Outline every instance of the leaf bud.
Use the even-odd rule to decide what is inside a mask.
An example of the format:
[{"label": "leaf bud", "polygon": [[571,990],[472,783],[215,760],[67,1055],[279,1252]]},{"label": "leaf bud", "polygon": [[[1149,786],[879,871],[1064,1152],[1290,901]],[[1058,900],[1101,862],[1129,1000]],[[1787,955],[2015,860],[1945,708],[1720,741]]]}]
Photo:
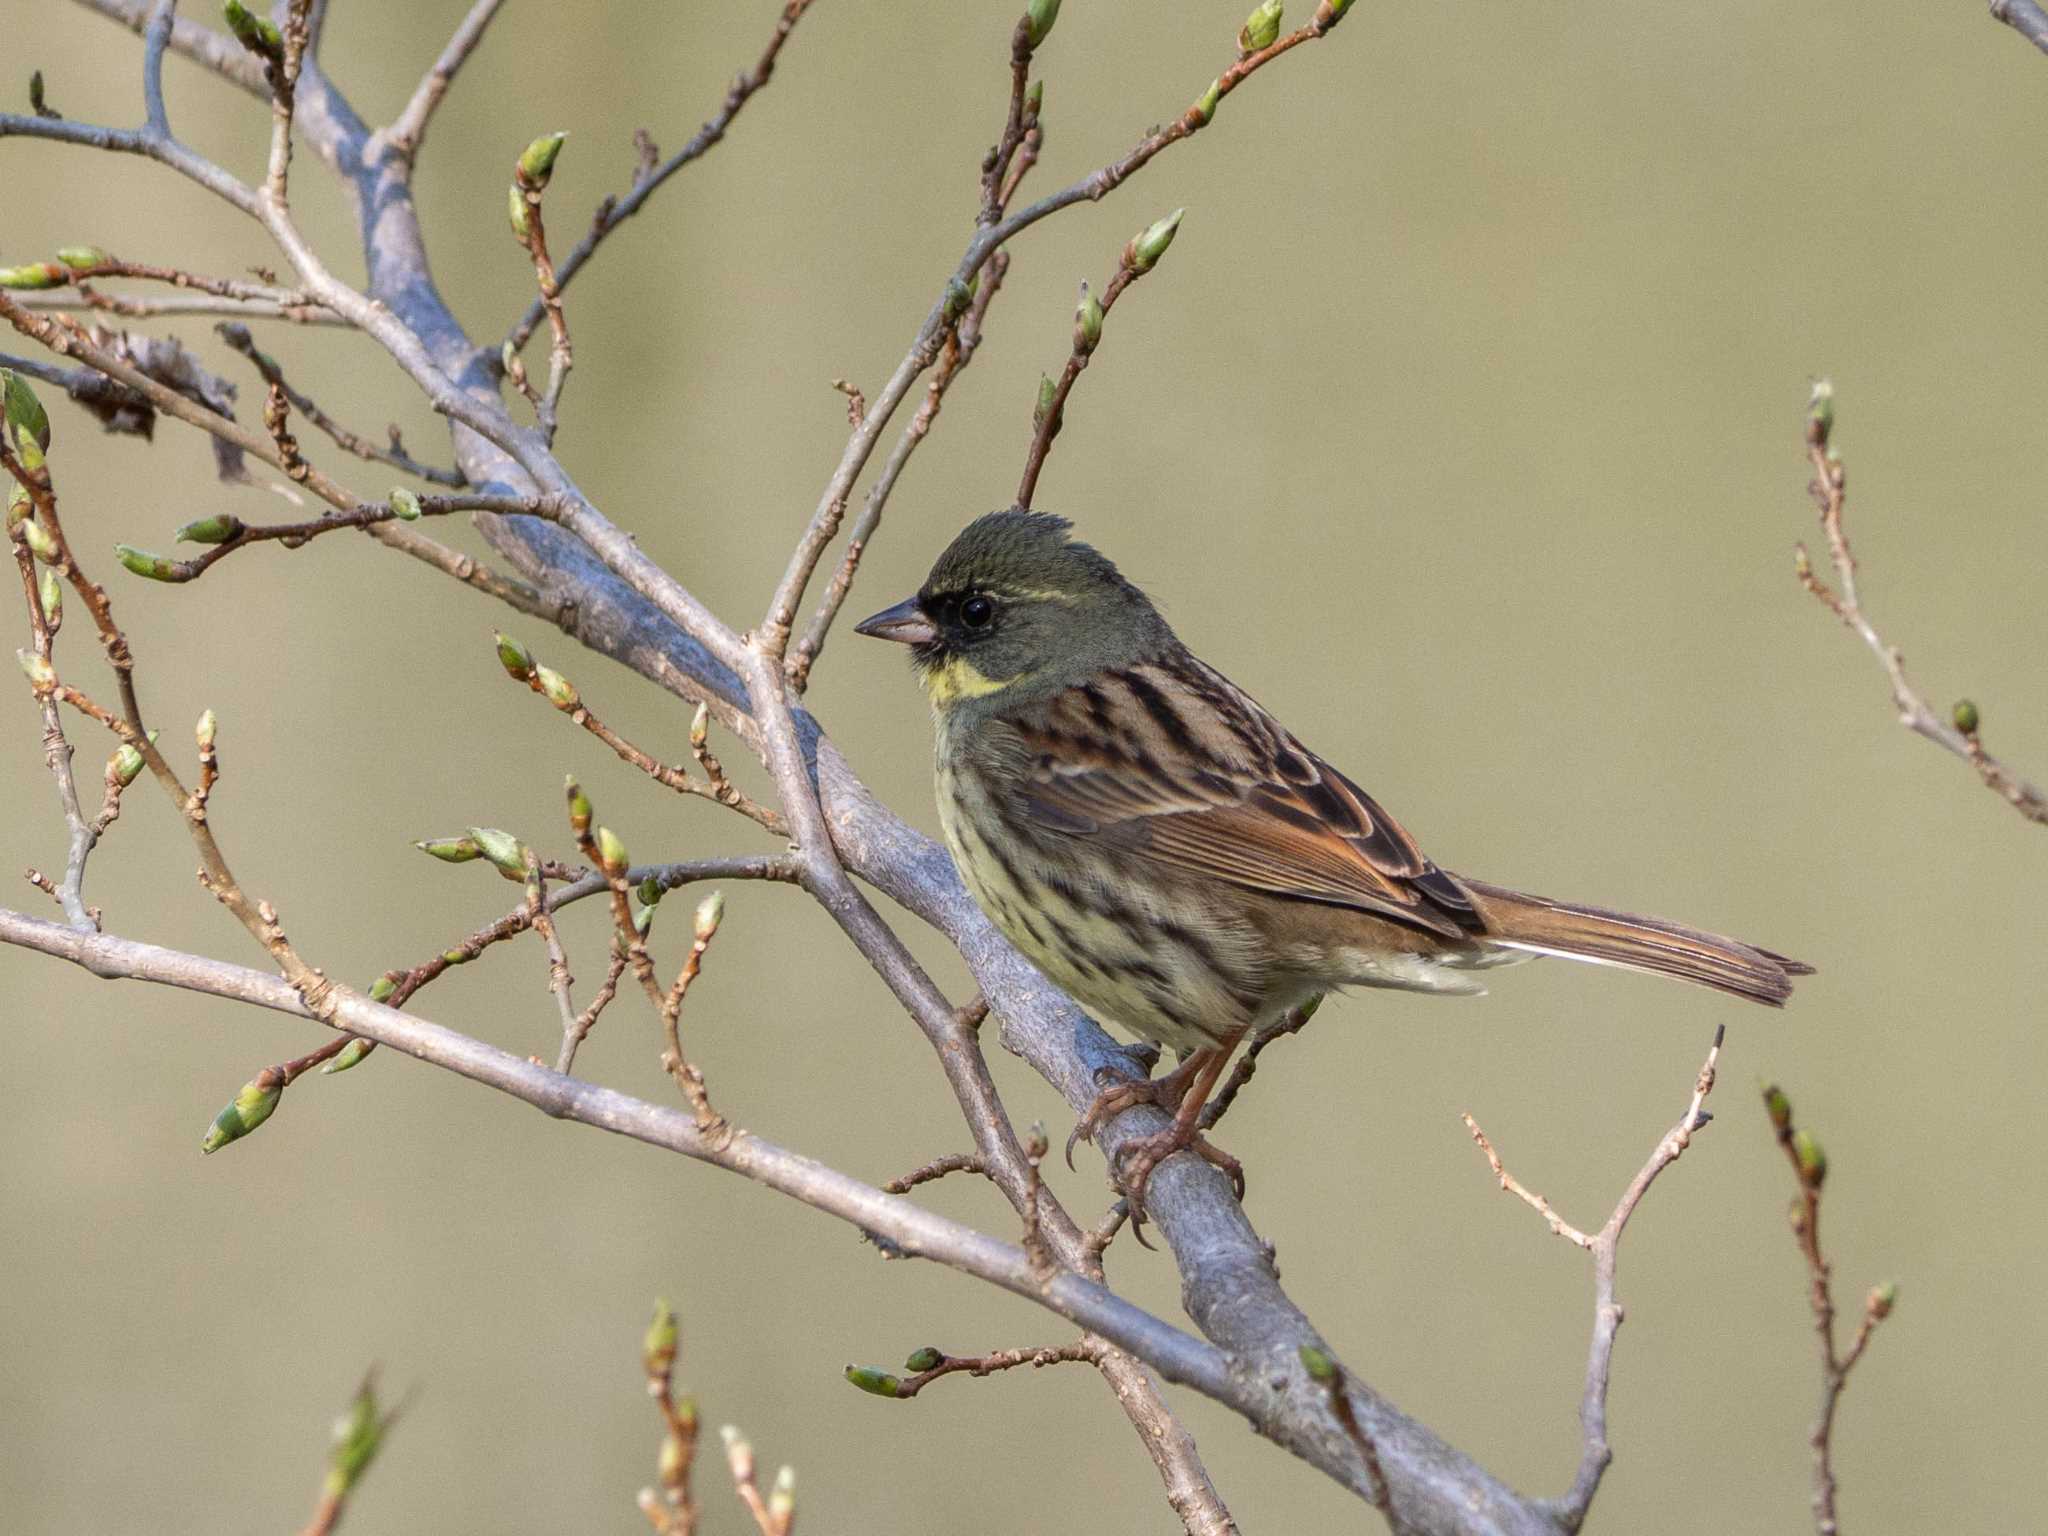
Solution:
[{"label": "leaf bud", "polygon": [[60,262],[74,270],[87,271],[109,262],[113,259],[105,250],[93,245],[74,245],[60,248],[56,253]]},{"label": "leaf bud", "polygon": [[218,513],[183,524],[176,530],[175,537],[178,541],[212,545],[226,543],[240,536],[244,528],[240,519],[231,513]]},{"label": "leaf bud", "polygon": [[1150,225],[1127,244],[1122,255],[1122,266],[1134,274],[1149,272],[1172,243],[1185,212],[1183,207]]},{"label": "leaf bud", "polygon": [[62,584],[53,568],[46,567],[41,573],[38,583],[38,596],[45,619],[49,626],[54,629],[61,623],[63,596]]},{"label": "leaf bud", "polygon": [[36,652],[17,649],[17,658],[35,693],[41,695],[51,692],[57,687],[59,681],[49,660]]},{"label": "leaf bud", "polygon": [[242,1088],[235,1097],[214,1119],[202,1141],[202,1152],[208,1154],[252,1132],[269,1118],[281,1098],[284,1084],[282,1074],[274,1067],[266,1069]]},{"label": "leaf bud", "polygon": [[23,540],[38,560],[51,565],[58,559],[59,547],[56,540],[36,518],[30,517],[19,524]]},{"label": "leaf bud", "polygon": [[1299,1347],[1299,1357],[1310,1378],[1325,1385],[1335,1382],[1337,1369],[1333,1358],[1322,1349],[1312,1344],[1304,1344]]},{"label": "leaf bud", "polygon": [[389,496],[389,504],[394,515],[399,521],[418,521],[422,515],[422,507],[418,495],[408,488],[400,486],[392,489]]},{"label": "leaf bud", "polygon": [[0,268],[0,288],[19,290],[45,290],[63,286],[71,280],[71,274],[63,264],[52,262],[39,262],[10,267]]},{"label": "leaf bud", "polygon": [[523,643],[499,631],[495,636],[497,656],[506,672],[517,681],[529,681],[535,664],[531,653]]},{"label": "leaf bud", "polygon": [[534,676],[544,696],[559,710],[566,712],[576,709],[580,703],[580,697],[573,684],[558,672],[544,665],[537,665],[534,670]]},{"label": "leaf bud", "polygon": [[1035,49],[1043,43],[1055,24],[1059,13],[1061,0],[1028,0],[1025,16],[1030,46]]},{"label": "leaf bud", "polygon": [[945,1357],[941,1351],[934,1347],[926,1346],[915,1351],[906,1359],[904,1369],[912,1373],[921,1373],[937,1368],[943,1361]]},{"label": "leaf bud", "polygon": [[115,551],[119,562],[132,573],[155,580],[173,582],[179,580],[178,562],[126,544],[116,544]]},{"label": "leaf bud", "polygon": [[597,830],[595,840],[601,866],[608,876],[615,877],[623,874],[629,865],[627,849],[622,840],[608,827],[600,826]]},{"label": "leaf bud", "polygon": [[1979,730],[1980,718],[1977,706],[1969,699],[1957,700],[1953,708],[1953,721],[1956,729],[1967,736],[1975,736]]},{"label": "leaf bud", "polygon": [[724,908],[723,893],[714,891],[699,904],[694,917],[694,936],[698,943],[707,943],[715,934],[722,920]]},{"label": "leaf bud", "polygon": [[1807,428],[1807,440],[1812,445],[1825,448],[1829,443],[1834,423],[1834,387],[1831,380],[1824,378],[1814,382],[1810,395]]},{"label": "leaf bud", "polygon": [[343,1072],[355,1067],[369,1052],[373,1043],[365,1038],[357,1037],[350,1040],[334,1058],[322,1066],[321,1073],[327,1075]]},{"label": "leaf bud", "polygon": [[549,182],[555,163],[567,137],[567,132],[556,132],[534,139],[517,161],[517,173],[523,183],[534,190],[544,190]]},{"label": "leaf bud", "polygon": [[245,49],[268,59],[277,60],[282,59],[282,36],[275,24],[251,11],[239,0],[224,0],[223,16],[231,33]]},{"label": "leaf bud", "polygon": [[[50,422],[46,410],[26,380],[12,370],[0,369],[0,400],[4,400],[5,423],[14,431],[17,448],[26,451],[26,441],[32,441],[39,450],[47,450],[51,440]],[[34,469],[40,462],[39,457],[36,464],[27,466]]]},{"label": "leaf bud", "polygon": [[203,754],[210,752],[214,749],[217,732],[217,718],[213,709],[209,708],[201,714],[195,726],[195,738],[198,749]]},{"label": "leaf bud", "polygon": [[1073,343],[1073,351],[1082,356],[1091,355],[1100,341],[1104,312],[1099,300],[1084,284],[1076,313]]},{"label": "leaf bud", "polygon": [[721,1426],[720,1432],[726,1451],[731,1474],[736,1484],[750,1483],[754,1479],[755,1464],[753,1447],[736,1425],[729,1424]]},{"label": "leaf bud", "polygon": [[1280,0],[1265,0],[1249,14],[1239,35],[1238,44],[1240,57],[1269,47],[1277,40],[1284,7]]},{"label": "leaf bud", "polygon": [[900,1396],[902,1383],[897,1376],[872,1367],[848,1365],[844,1372],[846,1379],[860,1390],[880,1397],[893,1398]]},{"label": "leaf bud", "polygon": [[672,1368],[678,1348],[678,1324],[670,1302],[665,1297],[656,1299],[654,1314],[643,1340],[643,1366],[650,1377],[665,1376]]},{"label": "leaf bud", "polygon": [[779,1467],[767,1503],[768,1511],[778,1530],[788,1530],[793,1521],[795,1509],[795,1474],[792,1465],[785,1464]]},{"label": "leaf bud", "polygon": [[1793,1150],[1802,1183],[1809,1189],[1817,1191],[1823,1186],[1827,1172],[1827,1160],[1823,1147],[1807,1131],[1799,1130],[1794,1133],[1792,1140]]},{"label": "leaf bud", "polygon": [[510,878],[524,881],[526,850],[524,846],[514,835],[500,829],[472,827],[466,830],[485,858]]},{"label": "leaf bud", "polygon": [[1763,1091],[1763,1098],[1769,1118],[1775,1130],[1781,1134],[1790,1132],[1792,1122],[1792,1106],[1788,1097],[1777,1084],[1768,1084]]},{"label": "leaf bud", "polygon": [[568,819],[573,833],[580,838],[589,830],[593,815],[593,807],[587,795],[573,775],[566,778],[565,787]]},{"label": "leaf bud", "polygon": [[483,849],[475,838],[467,836],[440,838],[416,841],[414,845],[417,849],[445,862],[454,863],[469,862],[483,856]]},{"label": "leaf bud", "polygon": [[1222,80],[1215,79],[1194,105],[1193,110],[1197,115],[1201,124],[1206,125],[1212,120],[1219,104],[1222,93]]},{"label": "leaf bud", "polygon": [[1866,1310],[1873,1320],[1881,1321],[1889,1315],[1896,1303],[1898,1292],[1897,1283],[1888,1281],[1872,1288],[1866,1299]]}]

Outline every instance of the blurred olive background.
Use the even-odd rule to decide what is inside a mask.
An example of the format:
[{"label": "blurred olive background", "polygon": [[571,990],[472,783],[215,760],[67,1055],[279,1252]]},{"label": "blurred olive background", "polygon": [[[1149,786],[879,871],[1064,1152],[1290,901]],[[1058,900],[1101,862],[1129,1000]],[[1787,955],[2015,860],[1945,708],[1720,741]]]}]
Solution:
[{"label": "blurred olive background", "polygon": [[[1593,1225],[1680,1109],[1715,1024],[1730,1026],[1715,1123],[1630,1229],[1603,1529],[1805,1529],[1814,1337],[1757,1080],[1780,1079],[1833,1159],[1825,1229],[1846,1310],[1887,1276],[1903,1295],[1844,1403],[1838,1463],[1851,1530],[2007,1531],[2030,1523],[2048,1244],[2037,1181],[2046,843],[1957,763],[1897,728],[1874,661],[1794,583],[1789,549],[1811,529],[1799,424],[1810,377],[1834,376],[1867,602],[1935,701],[1977,697],[1994,751],[2048,773],[2041,662],[2046,314],[2033,300],[2048,211],[2031,154],[2048,116],[2048,64],[1971,4],[1362,5],[1336,34],[1253,79],[1194,142],[1020,241],[983,350],[898,493],[852,603],[860,613],[903,595],[958,524],[1013,494],[1037,379],[1065,358],[1076,282],[1104,280],[1131,232],[1186,204],[1173,252],[1115,312],[1039,490],[1160,599],[1185,636],[1384,799],[1448,868],[1742,933],[1820,966],[1783,1016],[1648,980],[1554,963],[1504,975],[1483,1001],[1355,995],[1273,1054],[1226,1128],[1293,1293],[1374,1384],[1520,1487],[1555,1492],[1569,1479],[1590,1303],[1585,1261],[1496,1191],[1457,1117],[1473,1111],[1523,1179]],[[673,1295],[702,1412],[795,1466],[810,1531],[1170,1530],[1154,1474],[1097,1378],[1075,1369],[946,1384],[901,1407],[854,1394],[841,1364],[1062,1339],[1048,1316],[935,1267],[884,1263],[842,1226],[733,1178],[568,1126],[393,1055],[295,1088],[258,1137],[201,1162],[207,1120],[256,1069],[318,1043],[305,1025],[0,952],[9,1044],[0,1179],[6,1245],[0,1499],[10,1529],[281,1530],[311,1508],[331,1417],[370,1361],[419,1397],[350,1512],[356,1531],[635,1529],[658,1438],[636,1359],[651,1298]],[[821,3],[726,144],[664,191],[569,291],[577,354],[558,448],[606,512],[736,623],[755,615],[845,438],[835,375],[878,388],[960,252],[1001,103],[1013,6]],[[253,551],[182,589],[109,574],[167,744],[213,706],[226,770],[213,819],[238,870],[315,962],[358,983],[448,945],[516,900],[485,868],[430,865],[411,839],[491,823],[566,853],[559,783],[573,769],[640,858],[770,847],[751,825],[642,781],[499,672],[488,638],[506,614],[362,539]],[[630,173],[635,125],[678,147],[766,38],[774,5],[508,7],[435,122],[418,182],[441,283],[475,335],[498,336],[533,287],[502,220],[511,158],[538,131],[572,132],[548,205],[561,245]],[[719,1103],[745,1126],[879,1181],[965,1142],[924,1044],[821,914],[787,889],[739,887],[685,1025]],[[1070,4],[1043,54],[1049,133],[1037,193],[1091,170],[1193,99],[1229,58],[1242,4]],[[7,140],[0,258],[25,261],[77,240],[214,273],[282,263],[250,224],[154,166]],[[263,490],[218,485],[195,433],[115,439],[52,398],[66,519],[83,547],[156,546],[203,513],[285,514]],[[254,963],[247,939],[194,885],[183,831],[145,781],[91,868],[110,931]],[[929,831],[928,720],[897,654],[841,633],[811,697],[884,798]],[[36,65],[67,116],[136,121],[139,42],[79,8],[6,0],[11,107]],[[1358,1528],[1368,1512],[1208,1403],[1176,1396],[1247,1532]],[[446,437],[371,343],[334,331],[268,326],[263,341],[335,415],[445,460]],[[370,120],[396,112],[461,8],[336,3],[324,62]],[[555,1049],[542,953],[523,942],[433,986],[421,1011],[524,1053]],[[57,866],[63,846],[29,701],[14,692],[0,739],[10,806],[0,864]],[[268,111],[174,58],[166,79],[175,124],[245,176],[259,177]],[[608,719],[680,758],[688,713],[644,683],[514,621]],[[590,1076],[665,1100],[652,1021],[622,999],[581,1055]],[[293,200],[337,271],[360,272],[341,200],[303,152]],[[1111,1274],[1136,1299],[1178,1317],[1170,1262],[1120,1245]],[[1020,1122],[1069,1113],[1000,1051],[993,1065]],[[932,1204],[1007,1234],[1012,1218],[989,1190],[949,1181]],[[745,1531],[710,1436],[701,1487],[709,1533]],[[583,996],[602,972],[603,915],[565,924]],[[393,478],[299,429],[322,468],[375,495]],[[1107,1198],[1093,1153],[1054,1183],[1085,1219]],[[233,378],[248,376],[198,319],[165,324]],[[82,615],[60,647],[81,682],[102,674]],[[958,960],[912,936],[956,996],[968,993]],[[75,726],[86,784],[108,743]]]}]

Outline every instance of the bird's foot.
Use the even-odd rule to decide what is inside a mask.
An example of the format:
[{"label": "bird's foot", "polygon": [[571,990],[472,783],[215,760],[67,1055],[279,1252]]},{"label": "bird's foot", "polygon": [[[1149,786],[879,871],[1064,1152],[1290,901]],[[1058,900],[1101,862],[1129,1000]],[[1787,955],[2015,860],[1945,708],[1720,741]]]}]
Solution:
[{"label": "bird's foot", "polygon": [[1192,1123],[1183,1124],[1178,1118],[1173,1126],[1161,1132],[1127,1142],[1117,1150],[1115,1177],[1130,1203],[1134,1232],[1145,1217],[1145,1197],[1152,1172],[1166,1159],[1184,1150],[1191,1151],[1223,1172],[1231,1179],[1235,1195],[1241,1200],[1246,1190],[1244,1168],[1238,1159],[1209,1142]]},{"label": "bird's foot", "polygon": [[1163,1077],[1119,1080],[1102,1089],[1070,1133],[1065,1145],[1065,1159],[1070,1169],[1074,1168],[1074,1148],[1082,1139],[1091,1140],[1101,1126],[1126,1110],[1140,1104],[1148,1104],[1175,1112],[1179,1110],[1190,1085],[1201,1070],[1203,1053],[1195,1052]]}]

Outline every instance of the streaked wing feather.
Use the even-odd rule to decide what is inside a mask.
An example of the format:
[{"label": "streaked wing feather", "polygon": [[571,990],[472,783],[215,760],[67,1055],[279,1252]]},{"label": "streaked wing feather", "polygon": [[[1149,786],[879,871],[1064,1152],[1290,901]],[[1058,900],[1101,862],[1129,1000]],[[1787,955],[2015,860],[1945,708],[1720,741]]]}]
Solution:
[{"label": "streaked wing feather", "polygon": [[1014,798],[1018,811],[1045,831],[1106,839],[1124,852],[1172,870],[1288,898],[1362,908],[1453,937],[1477,929],[1477,918],[1461,888],[1426,859],[1406,832],[1362,790],[1309,751],[1253,700],[1197,660],[1178,667],[1143,665],[1070,691],[1027,718],[1005,721],[1018,732],[1031,765]]}]

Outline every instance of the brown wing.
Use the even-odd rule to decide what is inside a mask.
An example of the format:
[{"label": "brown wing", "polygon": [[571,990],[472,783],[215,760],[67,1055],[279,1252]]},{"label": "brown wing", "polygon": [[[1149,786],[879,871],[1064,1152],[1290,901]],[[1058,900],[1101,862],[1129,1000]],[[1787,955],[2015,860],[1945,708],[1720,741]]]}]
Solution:
[{"label": "brown wing", "polygon": [[1410,836],[1362,790],[1309,751],[1253,700],[1207,666],[1186,655],[1171,662],[1148,664],[1104,675],[1006,723],[1019,733],[1029,766],[1012,799],[1019,814],[1050,833],[1105,839],[1127,854],[1182,872],[1286,898],[1356,907],[1452,937],[1479,930],[1480,922],[1465,892],[1424,857]]}]

